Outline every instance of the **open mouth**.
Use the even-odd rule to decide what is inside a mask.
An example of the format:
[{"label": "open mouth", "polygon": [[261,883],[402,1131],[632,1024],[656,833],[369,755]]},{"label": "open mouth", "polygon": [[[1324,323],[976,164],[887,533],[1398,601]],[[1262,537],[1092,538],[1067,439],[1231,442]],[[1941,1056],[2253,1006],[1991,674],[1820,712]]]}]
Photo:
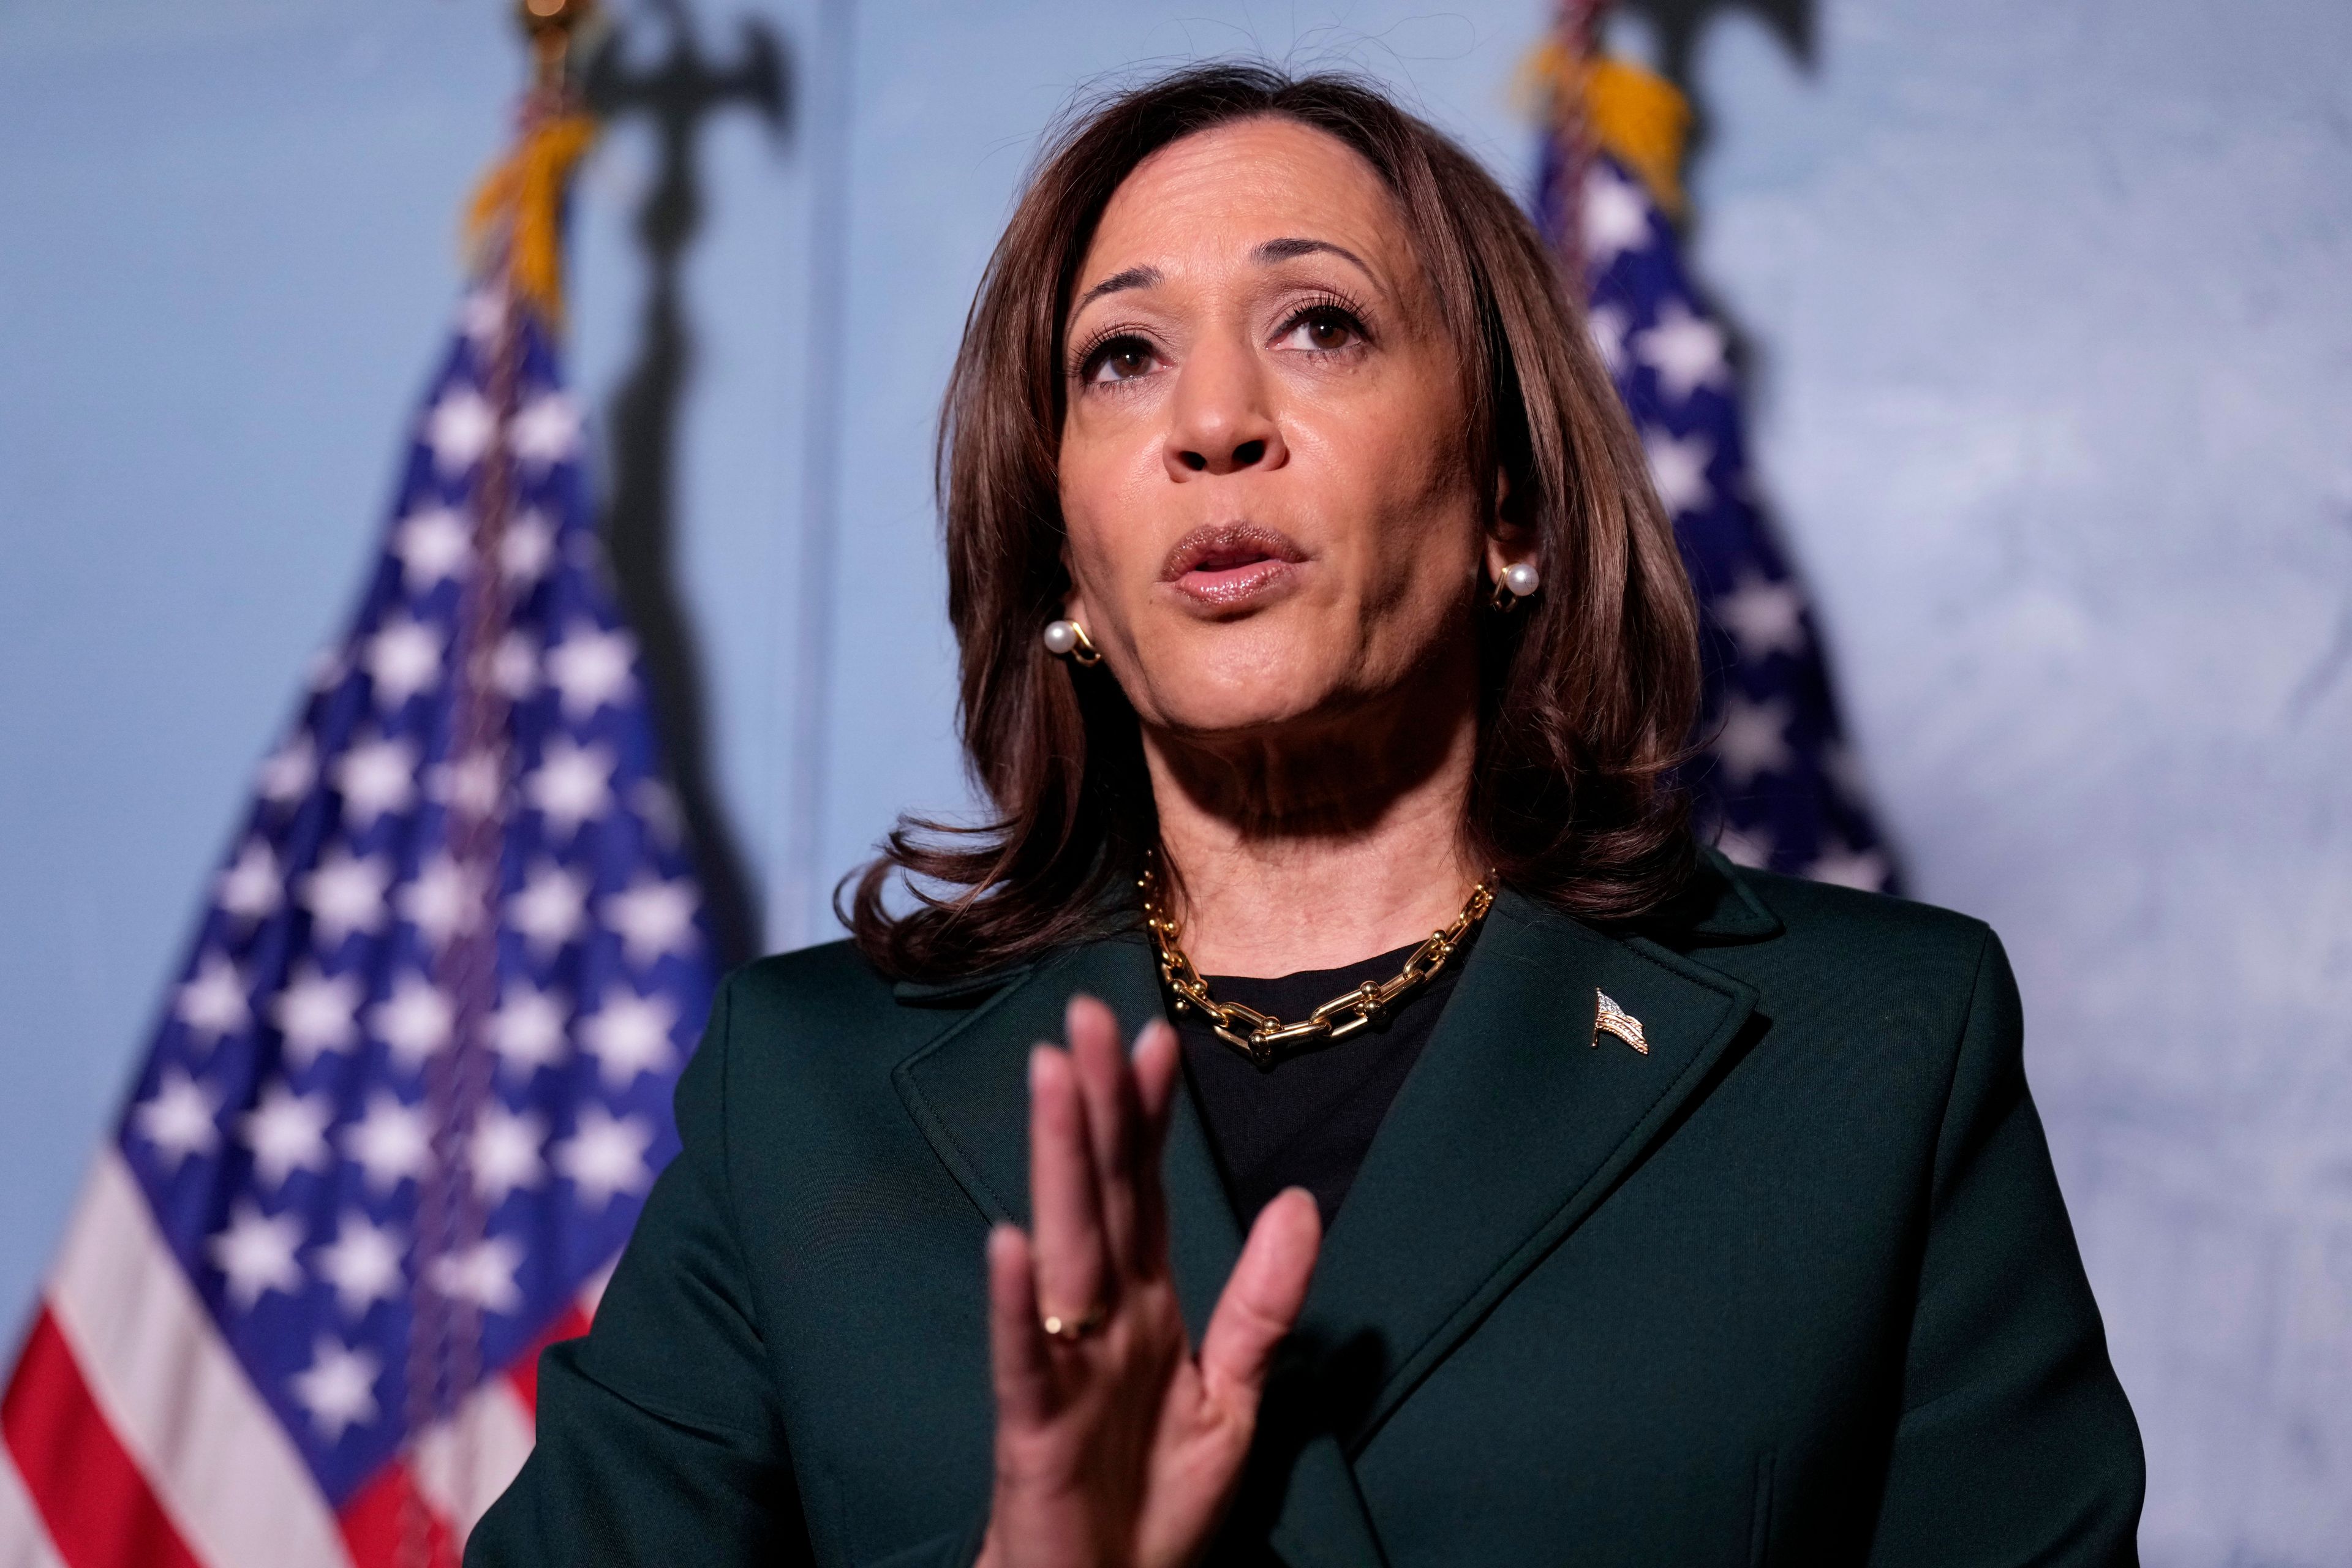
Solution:
[{"label": "open mouth", "polygon": [[1259,597],[1292,574],[1307,558],[1305,552],[1281,531],[1253,523],[1240,522],[1196,529],[1179,542],[1164,563],[1162,579],[1198,602],[1220,607],[1234,607]]}]

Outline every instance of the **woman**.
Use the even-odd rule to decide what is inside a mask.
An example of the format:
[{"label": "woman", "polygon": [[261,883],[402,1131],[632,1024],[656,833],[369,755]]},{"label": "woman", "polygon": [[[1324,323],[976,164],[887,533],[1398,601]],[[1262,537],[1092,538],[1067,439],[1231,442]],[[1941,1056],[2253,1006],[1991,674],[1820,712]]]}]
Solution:
[{"label": "woman", "polygon": [[960,839],[911,824],[856,887],[848,942],[756,963],[730,981],[677,1100],[685,1151],[660,1181],[589,1336],[546,1356],[537,1452],[471,1542],[471,1563],[1182,1564],[2129,1563],[2142,1464],[2021,1074],[2017,996],[1999,945],[1981,924],[1923,907],[1738,870],[1692,846],[1674,778],[1696,690],[1693,600],[1630,431],[1529,225],[1465,153],[1360,85],[1216,66],[1114,99],[1061,135],[1033,178],[979,291],[946,405],[941,462],[967,747],[1001,819]]}]

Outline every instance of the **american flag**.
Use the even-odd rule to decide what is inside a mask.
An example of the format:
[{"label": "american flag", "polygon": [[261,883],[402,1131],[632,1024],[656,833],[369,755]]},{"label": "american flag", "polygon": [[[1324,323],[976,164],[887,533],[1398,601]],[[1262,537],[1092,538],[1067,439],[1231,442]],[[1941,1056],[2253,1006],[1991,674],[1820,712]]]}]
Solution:
[{"label": "american flag", "polygon": [[418,417],[387,536],[348,635],[318,662],[293,727],[266,762],[114,1135],[101,1147],[0,1409],[0,1565],[284,1568],[446,1563],[530,1449],[538,1350],[584,1329],[602,1281],[676,1142],[668,1100],[713,993],[711,943],[654,738],[634,640],[619,622],[586,505],[580,419],[540,314],[485,282],[465,300],[456,338]]},{"label": "american flag", "polygon": [[1700,829],[1736,861],[1873,890],[1892,890],[1895,871],[1859,786],[1841,728],[1818,637],[1801,589],[1758,507],[1747,459],[1744,424],[1727,331],[1692,282],[1675,227],[1642,180],[1610,147],[1588,143],[1581,117],[1567,114],[1546,138],[1536,216],[1587,281],[1589,328],[1643,443],[1655,491],[1672,517],[1683,555],[1701,601],[1705,690],[1699,735],[1707,750],[1686,772]]}]

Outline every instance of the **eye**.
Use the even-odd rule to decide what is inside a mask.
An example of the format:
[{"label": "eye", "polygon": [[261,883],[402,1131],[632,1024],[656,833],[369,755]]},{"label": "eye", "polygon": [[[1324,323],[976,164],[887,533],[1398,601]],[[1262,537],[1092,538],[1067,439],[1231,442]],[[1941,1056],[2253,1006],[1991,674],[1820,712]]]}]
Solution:
[{"label": "eye", "polygon": [[1342,351],[1366,341],[1363,327],[1354,313],[1337,304],[1318,304],[1304,309],[1286,322],[1277,341],[1280,346],[1314,353],[1330,353]]},{"label": "eye", "polygon": [[1088,384],[1115,384],[1148,375],[1160,363],[1155,350],[1144,338],[1122,333],[1092,347],[1082,363],[1078,379]]}]

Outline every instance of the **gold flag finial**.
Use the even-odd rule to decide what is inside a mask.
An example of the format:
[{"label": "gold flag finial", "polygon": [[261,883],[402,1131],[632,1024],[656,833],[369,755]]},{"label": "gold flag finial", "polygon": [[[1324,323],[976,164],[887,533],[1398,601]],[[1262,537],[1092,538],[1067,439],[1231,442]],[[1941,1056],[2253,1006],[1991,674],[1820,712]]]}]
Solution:
[{"label": "gold flag finial", "polygon": [[596,15],[595,0],[517,0],[516,15],[533,52],[533,85],[524,102],[516,144],[478,183],[468,204],[463,227],[471,270],[486,276],[500,274],[509,294],[559,325],[562,318],[562,226],[564,200],[572,173],[594,139],[596,123],[582,106],[570,79],[571,53],[579,36]]},{"label": "gold flag finial", "polygon": [[1618,58],[1597,54],[1581,56],[1557,34],[1531,50],[1515,79],[1512,97],[1522,111],[1549,122],[1556,134],[1582,135],[1623,163],[1643,181],[1660,205],[1672,214],[1680,214],[1685,200],[1679,173],[1693,115],[1687,100],[1671,81],[1643,67]]}]

